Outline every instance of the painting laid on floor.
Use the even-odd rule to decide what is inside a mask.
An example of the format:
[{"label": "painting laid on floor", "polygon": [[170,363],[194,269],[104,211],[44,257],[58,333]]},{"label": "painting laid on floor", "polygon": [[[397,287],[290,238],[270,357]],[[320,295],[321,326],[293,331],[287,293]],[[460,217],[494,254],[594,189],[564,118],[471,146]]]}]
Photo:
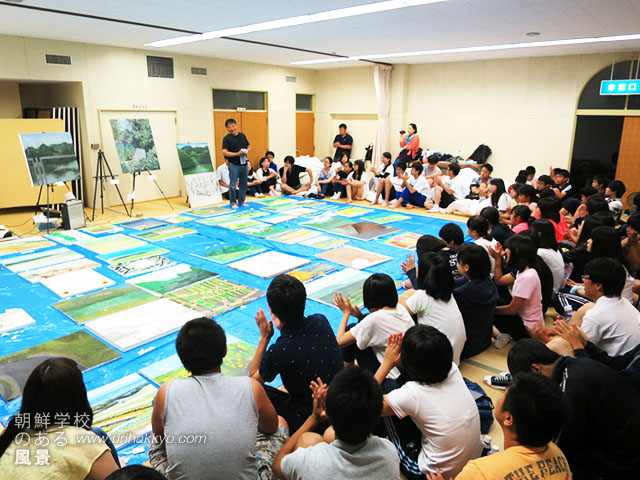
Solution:
[{"label": "painting laid on floor", "polygon": [[282,273],[295,269],[311,262],[307,259],[294,256],[275,251],[268,251],[249,258],[247,258],[227,265],[231,268],[263,278],[270,278]]},{"label": "painting laid on floor", "polygon": [[358,269],[363,269],[391,260],[391,257],[350,246],[344,246],[335,249],[316,254],[316,257],[336,263],[345,266]]},{"label": "painting laid on floor", "polygon": [[0,241],[0,256],[14,253],[25,252],[55,245],[55,243],[50,241],[45,238],[36,236],[37,237],[24,237],[18,238],[10,237],[9,239]]},{"label": "painting laid on floor", "polygon": [[53,132],[49,133],[37,133],[19,134],[25,156],[32,186],[52,185],[56,183],[79,179],[80,175],[79,163],[74,148],[73,141],[69,132]]},{"label": "painting laid on floor", "polygon": [[8,401],[18,397],[21,393],[27,378],[34,368],[46,359],[60,356],[72,359],[77,363],[80,370],[84,371],[104,364],[120,357],[119,353],[82,330],[0,358],[0,395]]},{"label": "painting laid on floor", "polygon": [[117,152],[123,173],[129,173],[159,170],[160,166],[157,155],[149,119],[112,119],[110,122]]},{"label": "painting laid on floor", "polygon": [[159,295],[163,295],[167,293],[206,279],[216,276],[217,274],[191,266],[187,264],[180,264],[132,279],[126,281],[128,283],[136,285],[140,288]]},{"label": "painting laid on floor", "polygon": [[234,244],[230,245],[215,246],[195,253],[192,255],[223,264],[242,259],[265,251],[266,248],[258,245],[242,244]]},{"label": "painting laid on floor", "polygon": [[112,235],[104,236],[80,243],[78,245],[100,255],[102,255],[114,252],[127,250],[138,247],[145,246],[146,243],[138,239],[121,234],[116,234]]},{"label": "painting laid on floor", "polygon": [[287,273],[292,276],[304,283],[315,279],[321,276],[337,270],[337,267],[328,264],[322,263],[316,263],[307,265]]},{"label": "painting laid on floor", "polygon": [[371,273],[353,269],[347,268],[337,272],[332,273],[305,284],[308,297],[312,299],[334,307],[334,293],[340,292],[344,296],[349,298],[354,306],[363,307],[363,301],[362,288],[364,283]]},{"label": "painting laid on floor", "polygon": [[11,271],[17,273],[41,268],[84,258],[81,254],[66,248],[62,247],[58,248],[40,251],[28,254],[24,254],[8,257],[0,257],[0,264],[4,265]]},{"label": "painting laid on floor", "polygon": [[19,273],[20,276],[33,283],[42,281],[43,279],[50,278],[55,276],[88,268],[97,268],[101,265],[87,258],[82,258],[68,262],[61,263]]},{"label": "painting laid on floor", "polygon": [[80,270],[72,271],[40,280],[41,284],[48,288],[59,296],[64,298],[79,294],[101,289],[115,284],[115,282],[107,277],[91,269],[82,269]]}]

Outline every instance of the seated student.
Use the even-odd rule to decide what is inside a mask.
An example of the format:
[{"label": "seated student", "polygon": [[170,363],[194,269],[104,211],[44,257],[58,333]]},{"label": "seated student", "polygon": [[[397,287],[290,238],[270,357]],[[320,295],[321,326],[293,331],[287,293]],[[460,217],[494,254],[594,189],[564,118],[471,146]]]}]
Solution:
[{"label": "seated student", "polygon": [[562,202],[563,202],[572,195],[573,191],[572,187],[569,183],[570,173],[567,169],[554,169],[552,177],[555,183],[552,189],[556,197]]},{"label": "seated student", "polygon": [[525,168],[525,171],[527,175],[526,182],[527,184],[532,185],[534,184],[537,179],[535,177],[536,172],[536,168],[535,167],[530,165]]},{"label": "seated student", "polygon": [[441,176],[442,172],[438,165],[440,158],[438,155],[433,154],[427,157],[427,162],[422,162],[425,164],[423,174],[427,180],[429,180],[431,185],[433,186],[435,182],[435,178]]},{"label": "seated student", "polygon": [[500,213],[498,209],[494,207],[486,207],[481,210],[480,215],[488,221],[489,227],[489,233],[492,238],[502,244],[510,237],[514,235],[514,232],[505,225],[500,222]]},{"label": "seated student", "polygon": [[[405,307],[398,302],[397,288],[392,278],[385,274],[375,273],[368,277],[363,286],[363,305],[370,313],[365,317],[358,309],[353,307],[348,297],[344,299],[341,293],[335,294],[335,304],[343,313],[342,321],[338,327],[337,338],[338,344],[342,349],[345,362],[350,363],[357,359],[358,365],[373,374],[377,371],[384,357],[384,353],[389,335],[398,332],[404,333],[415,324]],[[401,373],[395,368],[389,373],[389,378],[396,379]],[[348,319],[352,315],[358,318],[358,324],[347,325]]]},{"label": "seated student", "polygon": [[[269,467],[275,457],[275,450],[268,445],[283,445],[287,437],[286,427],[279,428],[279,419],[273,406],[260,383],[248,377],[231,377],[221,373],[221,366],[227,350],[225,332],[214,320],[203,317],[187,322],[181,329],[176,340],[176,349],[179,357],[186,370],[191,373],[190,377],[172,380],[162,385],[156,396],[151,422],[154,438],[151,456],[153,467],[171,479],[214,478],[222,479],[231,478],[255,479],[259,471]],[[177,442],[164,442],[165,438],[179,438],[190,435],[204,435],[207,443],[195,445]],[[260,431],[267,435],[257,435]]]},{"label": "seated student", "polygon": [[554,229],[552,223],[546,219],[534,221],[530,227],[531,238],[533,238],[537,248],[537,255],[540,256],[549,268],[553,277],[553,294],[557,294],[564,285],[565,281],[565,264],[561,253],[559,252]]},{"label": "seated student", "polygon": [[256,197],[260,197],[264,196],[261,190],[261,181],[258,177],[256,172],[253,168],[251,162],[247,162],[247,167],[248,171],[247,176],[247,185],[248,193]]},{"label": "seated student", "polygon": [[456,286],[460,284],[464,281],[464,277],[461,276],[457,268],[457,252],[461,247],[465,245],[464,238],[464,234],[461,228],[458,224],[450,222],[444,225],[440,230],[438,234],[441,240],[445,243],[445,247],[442,251],[442,253],[448,255],[451,269],[454,278],[454,282]]},{"label": "seated student", "polygon": [[107,476],[105,480],[167,480],[167,478],[159,472],[150,467],[142,465],[130,465],[115,471],[108,476]]},{"label": "seated student", "polygon": [[595,302],[593,307],[585,312],[581,326],[588,338],[599,348],[603,349],[610,355],[620,355],[636,347],[640,342],[640,312],[630,303],[621,296],[625,284],[626,272],[623,266],[618,262],[609,258],[597,258],[590,261],[585,268],[584,285],[586,296]]},{"label": "seated student", "polygon": [[460,362],[461,353],[466,341],[465,325],[459,309],[453,296],[454,282],[449,263],[442,254],[430,252],[422,255],[419,260],[418,275],[417,282],[420,289],[414,290],[409,290],[401,296],[400,301],[406,308],[410,315],[416,315],[418,324],[433,326],[445,334],[451,343],[453,350],[453,361],[457,366]]},{"label": "seated student", "polygon": [[[313,183],[313,172],[308,168],[303,167],[299,165],[295,165],[295,158],[292,156],[286,156],[284,159],[284,166],[280,168],[279,173],[281,180],[281,189],[284,195],[296,195],[300,193],[308,191],[311,187]],[[300,175],[306,172],[309,179],[305,184],[301,184]]]},{"label": "seated student", "polygon": [[564,216],[559,214],[560,205],[556,199],[551,197],[540,198],[537,204],[538,209],[536,214],[538,214],[540,219],[546,219],[550,221],[554,228],[555,232],[556,240],[558,243],[563,241],[568,227]]},{"label": "seated student", "polygon": [[[558,386],[550,379],[542,375],[523,373],[516,375],[512,384],[495,404],[494,416],[500,425],[504,438],[504,450],[482,458],[469,461],[455,480],[510,479],[524,478],[533,479],[566,480],[571,478],[571,472],[565,455],[553,441],[560,433],[570,414],[568,401]],[[444,477],[430,476],[428,480],[438,480]]]},{"label": "seated student", "polygon": [[347,195],[347,199],[346,203],[352,203],[353,200],[364,200],[368,192],[368,187],[369,177],[365,171],[364,160],[355,160],[353,163],[353,169],[347,178],[346,191]]},{"label": "seated student", "polygon": [[[285,418],[289,425],[291,432],[297,430],[311,412],[312,404],[308,391],[308,387],[311,381],[319,377],[329,382],[343,366],[342,355],[333,331],[326,317],[321,314],[313,314],[305,317],[306,290],[303,284],[296,278],[286,275],[279,275],[272,280],[267,290],[267,298],[272,322],[268,322],[263,311],[259,310],[256,315],[256,322],[260,331],[260,339],[250,370],[250,375],[261,383],[271,382],[279,373],[287,393],[269,386],[264,387],[279,415]],[[280,337],[266,350],[270,340],[274,333],[273,324],[280,330]]]},{"label": "seated student", "polygon": [[419,138],[417,134],[417,127],[415,123],[410,123],[408,127],[408,131],[400,130],[400,136],[401,136],[399,144],[401,148],[397,158],[394,163],[394,167],[400,162],[408,163],[418,159],[418,152],[420,151]]},{"label": "seated student", "polygon": [[316,186],[318,190],[317,198],[321,199],[328,195],[332,195],[333,191],[333,186],[332,182],[334,177],[336,174],[335,170],[332,167],[332,158],[327,156],[323,161],[323,169],[320,170],[316,179]]},{"label": "seated student", "polygon": [[266,151],[265,154],[265,158],[267,158],[268,159],[270,163],[269,168],[271,168],[276,174],[278,170],[277,165],[274,160],[275,156],[274,152],[270,151]]},{"label": "seated student", "polygon": [[411,176],[404,177],[402,184],[402,191],[396,193],[396,200],[391,204],[391,208],[395,208],[404,204],[407,208],[424,207],[428,209],[433,206],[433,191],[425,177],[422,175],[423,167],[421,162],[414,162],[411,167]]},{"label": "seated student", "polygon": [[562,357],[534,339],[524,339],[517,342],[510,351],[507,358],[509,372],[514,376],[522,372],[541,373],[560,385],[570,402],[571,414],[560,435],[557,444],[565,455],[575,479],[634,479],[640,466],[640,397],[629,382],[605,365],[587,358]]},{"label": "seated student", "polygon": [[332,185],[334,192],[330,200],[335,200],[340,199],[342,195],[346,196],[346,187],[348,184],[348,177],[351,173],[353,169],[353,165],[351,161],[347,159],[342,165],[341,169],[336,171],[336,173],[332,181]]},{"label": "seated student", "polygon": [[626,192],[626,186],[621,180],[615,180],[609,183],[605,191],[606,200],[608,203],[609,208],[613,214],[616,221],[618,221],[624,209],[622,201],[622,197]]},{"label": "seated student", "polygon": [[260,186],[263,194],[269,194],[272,196],[277,196],[281,194],[275,190],[276,188],[278,176],[277,170],[273,170],[270,166],[270,161],[267,157],[263,157],[260,161],[260,167],[256,173],[257,178],[260,182]]},{"label": "seated student", "polygon": [[[515,339],[526,338],[533,335],[538,335],[538,331],[544,326],[542,299],[542,287],[540,278],[534,267],[537,255],[537,250],[534,242],[530,237],[523,235],[515,235],[507,240],[504,247],[507,265],[517,272],[512,291],[513,298],[509,304],[496,307],[495,311],[494,324],[501,333],[508,334]],[[500,248],[494,249],[496,259],[500,257],[502,252]]]},{"label": "seated student", "polygon": [[598,194],[603,195],[605,195],[605,190],[609,182],[606,176],[604,175],[595,175],[592,181],[591,186],[597,190]]},{"label": "seated student", "polygon": [[[222,196],[225,199],[229,199],[229,188],[230,178],[228,166],[228,161],[225,157],[225,162],[218,167],[216,173]],[[235,185],[236,193],[238,192],[237,184]]]},{"label": "seated student", "polygon": [[[627,227],[625,231],[626,236],[622,240],[621,245],[624,256],[631,272],[637,277],[640,273],[640,244],[639,240],[640,226],[640,215],[633,214],[627,221],[626,224]],[[634,202],[636,198],[640,200],[640,195],[636,195]]]},{"label": "seated student", "polygon": [[395,200],[398,192],[402,190],[401,186],[406,174],[407,165],[403,162],[399,162],[395,167],[395,176],[390,175],[383,180],[385,181],[379,182],[384,184],[384,199],[381,204],[384,208],[389,205],[389,199]]},{"label": "seated student", "polygon": [[540,193],[544,191],[551,190],[552,190],[554,183],[553,179],[548,175],[541,175],[537,180],[535,187],[539,194]]},{"label": "seated student", "polygon": [[493,171],[493,165],[486,163],[481,167],[480,174],[473,179],[470,185],[470,191],[466,198],[473,199],[487,198],[489,195],[489,185],[492,179],[491,175]]},{"label": "seated student", "polygon": [[477,245],[468,244],[460,249],[457,256],[457,269],[468,281],[455,289],[453,293],[457,305],[463,317],[466,335],[466,341],[461,355],[462,359],[468,358],[477,355],[491,346],[494,312],[499,297],[495,283],[489,278],[490,268],[489,257],[484,249]]},{"label": "seated student", "polygon": [[525,184],[518,187],[517,191],[516,200],[519,205],[523,205],[528,206],[532,213],[535,211],[537,207],[536,203],[538,200],[538,195],[537,191],[534,187],[530,185]]},{"label": "seated student", "polygon": [[[596,198],[606,204],[606,201],[599,195],[597,195],[596,190],[592,187],[588,186],[583,188],[580,190],[581,200],[580,205],[577,206],[574,211],[568,211],[565,207],[561,208],[560,213],[561,215],[565,216],[569,228],[566,233],[566,239],[570,242],[577,243],[577,236],[578,238],[577,230],[581,223],[588,214],[587,204],[592,197]],[[608,211],[608,205],[607,205],[605,211]]]},{"label": "seated student", "polygon": [[[604,212],[598,212],[587,216],[580,226],[577,243],[575,248],[563,252],[563,257],[565,264],[572,264],[573,268],[568,278],[573,282],[581,283],[585,265],[592,257],[587,247],[587,242],[591,237],[593,230],[600,226],[614,226],[614,222],[613,215],[608,211]],[[571,285],[571,282],[567,281],[568,285]]]},{"label": "seated student", "polygon": [[[279,478],[290,480],[360,479],[385,480],[399,480],[399,460],[393,444],[387,440],[371,434],[380,418],[382,410],[382,391],[371,374],[355,366],[343,368],[334,378],[328,387],[320,380],[312,382],[313,396],[313,411],[304,423],[291,437],[278,454],[274,462],[273,468]],[[313,432],[328,420],[335,434],[335,441],[326,444],[323,437]]]},{"label": "seated student", "polygon": [[533,219],[531,215],[531,211],[529,207],[525,205],[519,205],[512,209],[511,218],[512,229],[513,233],[517,234],[529,229],[529,225]]},{"label": "seated student", "polygon": [[54,357],[45,360],[32,371],[24,386],[19,413],[13,416],[0,436],[0,470],[3,480],[58,479],[83,480],[87,478],[102,480],[119,467],[107,444],[92,431],[93,412],[87,398],[87,394],[81,371],[75,361],[61,357]]},{"label": "seated student", "polygon": [[[396,333],[390,337],[384,361],[376,375],[376,380],[381,384],[391,369],[399,365],[408,381],[402,386],[384,396],[383,417],[394,417],[384,420],[391,439],[398,451],[402,473],[410,480],[424,478],[424,474],[435,473],[438,469],[447,478],[456,476],[468,461],[480,457],[482,450],[480,439],[480,423],[477,407],[456,364],[452,362],[454,356],[451,344],[443,333],[431,326],[417,325],[407,331],[404,336]],[[414,425],[421,431],[421,447],[418,453],[410,443],[414,440]],[[408,426],[397,420],[410,417],[413,423]]]},{"label": "seated student", "polygon": [[[431,235],[422,235],[416,243],[416,258],[419,259],[424,253],[431,252],[437,252],[444,249],[446,246],[443,241]],[[405,282],[405,288],[411,288],[416,289],[417,285],[416,268],[414,255],[410,254],[405,261],[401,265],[401,267],[404,272],[409,278]]]},{"label": "seated student", "polygon": [[622,355],[612,356],[592,343],[583,330],[578,327],[575,323],[569,323],[559,320],[555,322],[555,331],[557,335],[565,340],[573,351],[573,356],[578,357],[587,357],[597,361],[605,365],[618,372],[633,385],[636,391],[640,393],[640,344]]},{"label": "seated student", "polygon": [[490,201],[492,207],[497,208],[499,212],[504,213],[510,211],[512,202],[511,196],[506,191],[504,181],[500,178],[493,178],[489,183]]},{"label": "seated student", "polygon": [[[489,257],[489,248],[496,248],[496,241],[488,234],[489,226],[489,222],[482,216],[476,215],[469,218],[467,222],[467,229],[468,233],[474,240],[475,244],[484,248]],[[495,273],[495,258],[490,257],[491,268],[490,273],[491,278],[493,278]]]},{"label": "seated student", "polygon": [[374,199],[369,201],[372,204],[377,204],[386,184],[385,179],[389,178],[394,176],[394,168],[391,160],[392,158],[390,152],[384,152],[381,157],[381,164],[380,168],[372,167],[371,172],[374,176],[376,180],[376,190]]},{"label": "seated student", "polygon": [[[448,168],[448,175],[445,177],[438,177],[434,178],[434,204],[440,208],[447,208],[453,201],[463,199],[467,195],[465,181],[459,175],[461,168],[457,163],[451,163]],[[436,208],[432,211],[438,211]]]}]

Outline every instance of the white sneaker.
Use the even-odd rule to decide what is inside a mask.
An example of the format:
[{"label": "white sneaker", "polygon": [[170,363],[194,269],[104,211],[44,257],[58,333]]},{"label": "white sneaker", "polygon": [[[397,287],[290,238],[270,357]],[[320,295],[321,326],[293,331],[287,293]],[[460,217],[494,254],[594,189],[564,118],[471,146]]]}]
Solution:
[{"label": "white sneaker", "polygon": [[264,194],[259,192],[258,191],[255,195],[255,197],[261,198],[259,197],[264,197]]},{"label": "white sneaker", "polygon": [[332,195],[331,200],[336,200],[340,199],[341,195],[341,193],[339,192],[337,192]]},{"label": "white sneaker", "polygon": [[275,196],[281,196],[282,194],[281,192],[277,191],[275,192]]},{"label": "white sneaker", "polygon": [[495,348],[500,349],[504,348],[506,345],[510,343],[513,339],[510,334],[503,333],[499,335],[498,335],[496,339],[494,344]]},{"label": "white sneaker", "polygon": [[510,386],[513,381],[512,376],[507,372],[503,372],[498,376],[494,376],[488,375],[484,377],[484,381],[490,386],[494,388],[505,390],[509,386]]},{"label": "white sneaker", "polygon": [[435,206],[428,210],[431,213],[439,213],[443,211],[439,206],[435,205]]},{"label": "white sneaker", "polygon": [[275,192],[272,190],[271,189],[269,193],[271,197],[276,196],[277,196],[277,192]]}]

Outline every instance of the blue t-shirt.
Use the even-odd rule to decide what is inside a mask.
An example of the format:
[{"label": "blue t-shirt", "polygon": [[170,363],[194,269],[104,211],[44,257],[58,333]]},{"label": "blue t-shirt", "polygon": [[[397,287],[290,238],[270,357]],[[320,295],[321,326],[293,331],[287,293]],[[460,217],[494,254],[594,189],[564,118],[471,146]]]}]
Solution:
[{"label": "blue t-shirt", "polygon": [[498,292],[495,284],[491,279],[487,278],[483,280],[472,280],[465,283],[454,290],[453,294],[464,321],[467,339],[460,358],[468,358],[482,352],[491,345],[494,312],[498,299]]},{"label": "blue t-shirt", "polygon": [[284,326],[281,330],[280,337],[268,348],[263,357],[260,367],[260,375],[267,382],[272,381],[280,373],[285,388],[289,393],[291,401],[301,406],[301,413],[305,418],[311,413],[312,405],[312,396],[309,386],[311,381],[319,377],[328,385],[335,374],[343,368],[343,361],[341,352],[334,333],[326,317],[321,314],[314,314],[302,319],[299,324],[293,327]]}]

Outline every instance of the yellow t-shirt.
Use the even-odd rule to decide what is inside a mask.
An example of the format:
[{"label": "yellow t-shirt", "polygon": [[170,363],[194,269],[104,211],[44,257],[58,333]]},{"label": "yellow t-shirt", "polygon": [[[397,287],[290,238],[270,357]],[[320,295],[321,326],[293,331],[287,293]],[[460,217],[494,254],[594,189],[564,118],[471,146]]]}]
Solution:
[{"label": "yellow t-shirt", "polygon": [[523,446],[512,447],[489,456],[469,461],[455,480],[516,480],[535,479],[556,480],[570,480],[572,476],[567,460],[558,446],[550,442],[546,447],[534,449]]},{"label": "yellow t-shirt", "polygon": [[94,433],[77,427],[66,426],[64,427],[52,427],[40,433],[32,430],[27,430],[19,435],[0,458],[0,477],[4,480],[83,480],[88,476],[93,464],[109,447]]}]

